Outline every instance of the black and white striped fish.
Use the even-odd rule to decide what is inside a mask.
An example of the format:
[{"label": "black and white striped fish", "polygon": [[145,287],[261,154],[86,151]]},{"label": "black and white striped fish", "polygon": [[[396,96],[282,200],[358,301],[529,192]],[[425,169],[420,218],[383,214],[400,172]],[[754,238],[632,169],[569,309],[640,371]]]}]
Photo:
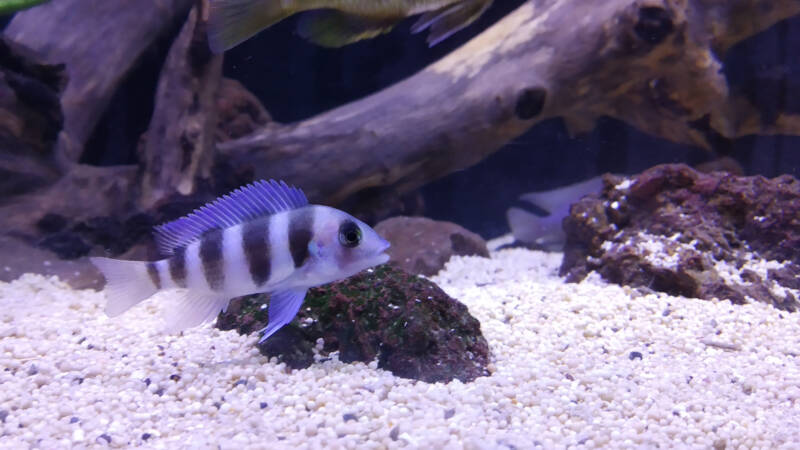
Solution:
[{"label": "black and white striped fish", "polygon": [[156,227],[156,239],[160,250],[167,258],[153,262],[116,260],[102,257],[90,258],[107,279],[106,292],[108,301],[105,311],[111,317],[118,315],[161,290],[178,288],[185,289],[184,296],[167,310],[167,332],[175,332],[210,321],[227,308],[230,299],[243,295],[270,292],[269,321],[260,342],[291,321],[298,311],[309,288],[349,277],[372,266],[388,262],[389,256],[383,252],[390,246],[372,228],[344,212],[330,207],[309,204],[302,190],[271,180],[257,182],[234,191],[178,220]]}]

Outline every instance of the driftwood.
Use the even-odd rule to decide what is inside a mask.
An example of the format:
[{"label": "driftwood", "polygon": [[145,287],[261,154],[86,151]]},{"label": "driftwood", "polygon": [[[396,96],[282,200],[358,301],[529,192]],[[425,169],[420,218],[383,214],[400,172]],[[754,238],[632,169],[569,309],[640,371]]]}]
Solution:
[{"label": "driftwood", "polygon": [[66,63],[69,81],[61,98],[65,121],[56,150],[57,161],[64,169],[79,160],[85,144],[103,113],[117,87],[145,49],[186,16],[194,0],[147,0],[125,1],[90,0],[58,0],[18,13],[5,30],[5,36],[40,53],[46,61],[55,64]]},{"label": "driftwood", "polygon": [[[224,92],[238,92],[234,98],[219,92],[219,60],[205,56],[203,21],[192,14],[173,44],[160,79],[153,118],[141,148],[139,167],[96,168],[78,164],[85,143],[114,92],[144,49],[160,36],[177,27],[190,10],[194,0],[138,0],[134,2],[59,0],[17,15],[5,35],[44,53],[46,61],[65,62],[70,81],[60,99],[66,120],[55,151],[63,174],[57,182],[0,207],[0,228],[28,233],[45,212],[54,212],[74,221],[98,216],[134,214],[137,210],[151,209],[175,195],[193,192],[209,172],[231,174],[228,181],[212,186],[212,190],[254,178],[280,178],[303,187],[313,201],[336,205],[356,199],[363,204],[380,204],[375,199],[397,199],[428,182],[480,161],[540,121],[561,116],[574,132],[590,130],[599,116],[612,116],[649,133],[684,144],[706,147],[718,136],[734,137],[755,133],[800,134],[799,118],[782,113],[767,121],[744,99],[732,96],[720,71],[720,57],[733,45],[800,11],[800,0],[603,0],[530,0],[464,46],[410,78],[373,95],[296,124],[277,124],[234,83],[223,82]],[[240,137],[213,147],[208,144],[213,137]],[[224,123],[212,127],[217,115]]]},{"label": "driftwood", "polygon": [[[62,216],[69,226],[98,217],[112,217],[123,220],[142,211],[153,213],[163,202],[194,190],[213,168],[224,173],[209,184],[235,188],[241,181],[252,178],[252,174],[242,172],[223,163],[214,166],[214,141],[245,135],[269,121],[269,116],[260,103],[235,80],[221,80],[221,57],[210,55],[206,41],[203,14],[205,1],[197,0],[197,7],[188,17],[172,45],[159,78],[154,112],[148,129],[140,141],[139,166],[96,167],[72,162],[60,167],[52,163],[52,141],[46,146],[50,164],[47,179],[37,178],[30,183],[36,189],[0,197],[0,228],[7,234],[35,241],[40,233],[38,222],[47,214]],[[191,205],[210,192],[206,189],[195,198],[177,203]],[[0,148],[0,164],[11,159],[8,149]],[[181,209],[180,205],[154,215],[170,215]],[[156,3],[147,4],[140,3],[140,8],[155,7]],[[5,59],[0,59],[0,65],[5,71]],[[17,107],[13,97],[8,107]],[[72,61],[65,63],[68,71]],[[28,173],[19,172],[17,178]]]},{"label": "driftwood", "polygon": [[205,23],[201,20],[203,13],[203,2],[199,1],[192,10],[187,21],[172,46],[165,62],[157,89],[155,110],[148,129],[140,157],[143,173],[138,201],[141,208],[147,210],[175,194],[188,195],[194,193],[197,180],[209,179],[213,158],[216,118],[215,96],[220,87],[222,72],[222,55],[212,55],[207,45]]},{"label": "driftwood", "polygon": [[137,177],[137,169],[133,166],[99,167],[84,165],[74,165],[71,170],[52,185],[35,192],[14,197],[13,201],[0,207],[0,228],[7,233],[26,238],[37,236],[36,223],[47,214],[62,216],[71,222],[79,222],[90,218],[106,216],[127,217],[133,209],[130,199],[130,193],[134,190]]},{"label": "driftwood", "polygon": [[55,181],[59,174],[57,167],[53,164],[51,151],[63,122],[63,118],[60,106],[59,95],[66,81],[63,66],[43,64],[25,49],[0,37],[0,204],[10,197],[24,193]]},{"label": "driftwood", "polygon": [[562,116],[572,132],[590,131],[598,117],[610,115],[646,132],[681,143],[708,148],[714,136],[736,137],[751,133],[800,135],[799,118],[782,114],[772,123],[762,123],[760,116],[744,99],[730,97],[718,57],[734,44],[784,19],[800,13],[800,1],[716,0],[531,0],[458,50],[406,80],[373,95],[299,123],[287,125],[270,124],[249,136],[218,146],[231,165],[252,167],[256,177],[279,177],[302,186],[313,200],[336,204],[364,189],[384,187],[402,194],[454,171],[473,165],[542,120]]}]

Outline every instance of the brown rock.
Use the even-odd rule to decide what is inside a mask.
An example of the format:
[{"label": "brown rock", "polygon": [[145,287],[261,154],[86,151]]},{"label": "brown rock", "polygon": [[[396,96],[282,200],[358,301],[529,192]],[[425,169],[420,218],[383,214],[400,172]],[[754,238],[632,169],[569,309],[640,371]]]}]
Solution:
[{"label": "brown rock", "polygon": [[[628,180],[614,176],[605,176],[603,194],[584,198],[574,205],[564,223],[567,239],[561,273],[570,281],[580,281],[593,269],[611,282],[648,288],[686,297],[727,299],[741,304],[750,298],[769,303],[779,308],[794,311],[798,306],[796,296],[785,289],[796,289],[796,278],[799,272],[796,261],[800,261],[800,181],[790,176],[782,176],[770,180],[759,176],[743,177],[721,172],[703,174],[683,165],[660,165]],[[755,260],[784,262],[780,269],[760,273],[748,264]]]},{"label": "brown rock", "polygon": [[392,244],[387,253],[391,256],[390,262],[400,267],[407,272],[429,276],[436,274],[453,255],[473,255],[489,257],[489,253],[485,241],[478,235],[469,231],[454,223],[443,221],[436,221],[422,217],[394,217],[378,223],[374,229]]}]

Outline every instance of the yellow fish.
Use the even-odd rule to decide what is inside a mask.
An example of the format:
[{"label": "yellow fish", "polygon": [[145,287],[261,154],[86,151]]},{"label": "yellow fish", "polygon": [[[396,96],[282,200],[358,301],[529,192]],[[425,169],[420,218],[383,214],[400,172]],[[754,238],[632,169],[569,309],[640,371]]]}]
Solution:
[{"label": "yellow fish", "polygon": [[0,15],[4,15],[13,13],[36,6],[50,0],[0,0]]},{"label": "yellow fish", "polygon": [[472,23],[487,10],[494,0],[210,0],[208,33],[211,49],[217,54],[231,48],[248,39],[262,30],[294,14],[304,13],[298,25],[298,33],[311,42],[326,47],[339,47],[386,33],[406,17],[422,14],[410,30],[415,33],[430,29],[427,41],[431,47]]}]

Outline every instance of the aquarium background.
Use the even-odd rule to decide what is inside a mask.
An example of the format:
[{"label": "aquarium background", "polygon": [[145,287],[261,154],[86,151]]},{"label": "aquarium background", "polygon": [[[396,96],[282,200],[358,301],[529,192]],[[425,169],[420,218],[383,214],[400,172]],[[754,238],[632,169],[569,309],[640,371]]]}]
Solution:
[{"label": "aquarium background", "polygon": [[[427,217],[453,221],[489,239],[508,232],[504,211],[523,193],[551,189],[605,173],[637,173],[656,164],[681,162],[694,165],[728,155],[738,162],[746,174],[773,177],[780,174],[800,175],[800,138],[792,136],[750,136],[733,140],[719,138],[712,152],[672,143],[639,131],[615,119],[602,118],[588,135],[570,136],[559,118],[540,123],[477,165],[433,182],[421,189]],[[337,49],[321,48],[295,36],[296,17],[285,20],[225,53],[224,75],[240,81],[261,100],[274,121],[286,123],[299,121],[373,93],[402,80],[453,51],[523,3],[519,0],[496,2],[476,23],[430,49],[421,35],[409,34],[410,19],[387,35]],[[779,111],[800,112],[800,51],[800,18],[785,20],[732,48],[724,59],[725,75],[732,91],[742,92],[761,110],[766,123]],[[148,50],[120,88],[87,145],[81,162],[98,165],[135,164],[137,139],[147,128],[153,108],[153,94],[163,60],[175,35],[168,35]]]},{"label": "aquarium background", "polygon": [[[709,30],[695,20],[703,7],[740,19],[726,7],[737,5],[755,16],[778,9],[786,19],[728,49],[721,64],[730,90],[758,108],[759,119],[741,128],[763,130],[782,112],[800,115],[800,3],[792,0],[759,3],[755,0],[498,0],[475,22],[431,49],[408,18],[390,33],[337,49],[316,47],[297,35],[298,17],[283,20],[216,58],[209,52],[204,20],[194,21],[208,0],[47,0],[27,12],[28,39],[38,44],[41,17],[79,35],[94,28],[70,28],[68,17],[129,19],[114,49],[97,37],[59,47],[66,39],[43,39],[45,50],[77,55],[71,67],[90,67],[81,82],[126,66],[92,64],[110,59],[153,23],[160,37],[119,59],[137,62],[91,109],[63,101],[58,67],[19,64],[29,59],[0,38],[0,425],[0,448],[118,447],[211,449],[244,448],[699,448],[796,448],[800,438],[800,180],[800,119],[793,136],[760,134],[727,140],[705,124],[705,135],[675,138],[711,144],[709,149],[668,141],[666,130],[685,132],[690,111],[720,112],[699,87],[718,86],[716,75],[661,64],[671,58],[704,66],[708,41],[682,40],[671,19],[701,34]],[[342,211],[310,216],[339,225],[309,231],[303,221],[256,218],[254,230],[281,229],[286,246],[245,238],[245,226],[226,229],[180,217],[257,178],[283,178],[310,193],[312,203],[329,203]],[[510,39],[517,54],[539,56],[533,23],[541,23],[568,48],[601,41],[611,53],[581,51],[582,58],[547,59],[557,68],[584,61],[571,81],[599,81],[586,91],[538,86],[529,60],[491,51],[498,70],[471,85],[458,70],[423,70],[475,43]],[[429,103],[460,117],[452,104],[471,112],[470,128],[414,122],[414,107],[361,128],[337,113],[374,94],[403,107],[414,92],[390,88],[409,79],[426,80],[448,96]],[[312,235],[320,229],[340,232],[326,241],[345,246],[354,225],[345,212],[367,221],[357,248],[378,250],[355,269],[321,249]],[[74,116],[102,110],[86,141],[77,126],[78,151],[54,141],[62,110]],[[591,120],[597,110],[608,111],[584,134],[571,135],[562,117],[539,121],[539,114]],[[426,130],[402,153],[392,125],[410,123]],[[193,228],[189,251],[174,234],[156,246],[157,225]],[[397,170],[368,159],[382,131]],[[529,5],[559,5],[561,14],[542,19]],[[162,328],[170,316],[197,318],[181,330]],[[522,26],[485,31],[509,14]],[[243,138],[255,129],[268,137],[250,147]],[[628,78],[635,82],[618,97],[608,94]],[[240,253],[225,240],[238,232],[243,245]],[[614,106],[652,105],[624,115]],[[359,160],[340,151],[354,140]],[[478,152],[490,155],[479,161],[458,158]],[[186,170],[197,154],[203,170]],[[683,75],[699,73],[708,77],[696,83]],[[453,92],[481,101],[459,103]],[[493,153],[499,142],[528,129]],[[575,104],[599,109],[577,114]],[[519,198],[531,191],[542,203]],[[321,177],[320,160],[333,169]],[[727,23],[734,28],[762,21]]]},{"label": "aquarium background", "polygon": [[[584,180],[605,172],[634,174],[659,163],[685,163],[694,165],[728,155],[740,163],[746,173],[772,177],[786,173],[800,177],[800,136],[755,136],[732,140],[720,139],[714,153],[669,142],[643,133],[619,121],[606,118],[598,121],[596,129],[586,136],[570,137],[561,120],[555,119],[537,125],[476,166],[450,175],[423,188],[427,217],[453,221],[489,239],[508,232],[504,211],[523,193],[550,189]],[[297,38],[289,39],[294,29],[293,20],[287,20],[226,53],[225,75],[240,80],[261,99],[275,120],[287,122],[305,119],[323,111],[373,93],[411,75],[451,52],[523,3],[519,0],[495,3],[475,24],[433,48],[428,48],[423,35],[409,35],[405,24],[386,36],[334,50],[322,49]],[[793,50],[800,47],[800,17],[782,22],[733,48],[724,60],[725,74],[732,90],[741,90],[762,110],[766,121],[777,110],[800,112],[800,52]]]}]

